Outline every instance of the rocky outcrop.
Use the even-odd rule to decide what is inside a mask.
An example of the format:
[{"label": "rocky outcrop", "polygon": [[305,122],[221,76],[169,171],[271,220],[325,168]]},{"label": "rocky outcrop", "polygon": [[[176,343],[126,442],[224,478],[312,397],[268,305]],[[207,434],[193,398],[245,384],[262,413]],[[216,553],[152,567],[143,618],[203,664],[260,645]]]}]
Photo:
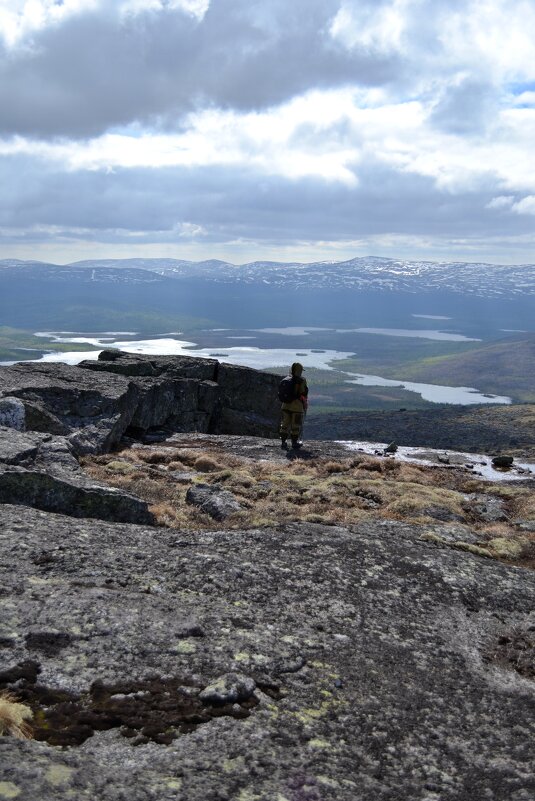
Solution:
[{"label": "rocky outcrop", "polygon": [[77,454],[106,452],[112,448],[129,429],[137,434],[163,427],[170,431],[191,431],[272,436],[276,430],[279,405],[277,397],[278,377],[247,368],[219,364],[216,360],[181,357],[154,357],[125,354],[119,351],[102,351],[98,361],[89,361],[73,366],[56,363],[26,363],[0,369],[0,425],[67,436]]},{"label": "rocky outcrop", "polygon": [[24,433],[0,427],[0,503],[19,504],[53,512],[59,512],[81,518],[92,518],[116,521],[149,524],[154,522],[147,503],[121,490],[91,481],[80,468],[67,439],[46,434]]},{"label": "rocky outcrop", "polygon": [[251,799],[325,801],[391,801],[395,798],[471,801],[482,794],[490,801],[527,801],[535,791],[532,769],[534,698],[532,677],[535,574],[421,540],[421,528],[394,522],[364,522],[350,528],[300,523],[262,530],[188,532],[85,521],[5,504],[0,510],[1,571],[3,612],[0,631],[0,688],[11,689],[34,713],[35,741],[1,737],[1,786],[4,797],[57,801],[85,797],[111,801]]}]

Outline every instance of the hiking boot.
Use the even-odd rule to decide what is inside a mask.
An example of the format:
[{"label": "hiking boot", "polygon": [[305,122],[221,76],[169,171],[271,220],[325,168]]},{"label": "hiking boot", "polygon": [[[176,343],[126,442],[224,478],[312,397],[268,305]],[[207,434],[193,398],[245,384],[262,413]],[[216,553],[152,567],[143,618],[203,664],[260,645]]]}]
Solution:
[{"label": "hiking boot", "polygon": [[302,443],[299,442],[296,438],[292,438],[292,448],[294,449],[298,449],[302,447]]},{"label": "hiking boot", "polygon": [[282,438],[281,443],[281,449],[286,450],[288,449],[287,441],[286,438]]}]

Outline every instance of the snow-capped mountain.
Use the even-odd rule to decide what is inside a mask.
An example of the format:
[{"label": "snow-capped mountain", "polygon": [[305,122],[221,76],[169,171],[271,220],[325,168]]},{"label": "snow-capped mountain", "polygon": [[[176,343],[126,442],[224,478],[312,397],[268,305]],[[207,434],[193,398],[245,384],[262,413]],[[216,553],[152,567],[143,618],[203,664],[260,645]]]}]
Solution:
[{"label": "snow-capped mountain", "polygon": [[64,281],[127,283],[149,283],[172,279],[179,281],[205,281],[215,283],[270,286],[274,288],[317,290],[373,290],[391,293],[423,293],[444,291],[484,298],[512,298],[535,294],[535,264],[511,265],[495,265],[482,263],[407,261],[375,257],[363,257],[341,262],[324,261],[311,263],[258,261],[237,265],[216,259],[197,262],[175,259],[164,259],[88,260],[61,266],[32,261],[6,260],[0,262],[0,275],[9,273],[11,277],[49,279]]},{"label": "snow-capped mountain", "polygon": [[535,264],[513,265],[494,265],[482,263],[406,261],[375,257],[364,257],[341,262],[288,263],[268,261],[258,261],[237,265],[218,260],[196,262],[168,259],[140,259],[80,262],[70,267],[114,268],[147,270],[168,278],[183,279],[204,279],[225,283],[234,282],[247,284],[262,283],[277,287],[317,289],[372,289],[400,292],[420,292],[446,290],[484,297],[493,297],[535,294]]}]

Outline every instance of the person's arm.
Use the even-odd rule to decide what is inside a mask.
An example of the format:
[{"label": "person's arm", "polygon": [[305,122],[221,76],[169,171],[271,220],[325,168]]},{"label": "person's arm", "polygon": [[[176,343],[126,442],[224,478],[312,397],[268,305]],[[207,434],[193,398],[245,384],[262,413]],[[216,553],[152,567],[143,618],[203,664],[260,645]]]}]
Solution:
[{"label": "person's arm", "polygon": [[306,411],[308,406],[308,387],[306,379],[302,379],[300,386],[300,399],[303,405],[304,411]]}]

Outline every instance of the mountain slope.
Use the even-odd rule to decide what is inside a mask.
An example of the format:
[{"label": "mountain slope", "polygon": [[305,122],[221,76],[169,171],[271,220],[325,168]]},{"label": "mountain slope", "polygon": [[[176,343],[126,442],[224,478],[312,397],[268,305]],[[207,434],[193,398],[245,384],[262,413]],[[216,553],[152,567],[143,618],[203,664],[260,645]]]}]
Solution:
[{"label": "mountain slope", "polygon": [[403,377],[407,380],[454,386],[477,386],[481,391],[498,394],[513,394],[516,401],[523,402],[535,402],[535,335],[529,335],[519,339],[508,339],[473,349],[464,353],[430,358],[405,368]]}]

